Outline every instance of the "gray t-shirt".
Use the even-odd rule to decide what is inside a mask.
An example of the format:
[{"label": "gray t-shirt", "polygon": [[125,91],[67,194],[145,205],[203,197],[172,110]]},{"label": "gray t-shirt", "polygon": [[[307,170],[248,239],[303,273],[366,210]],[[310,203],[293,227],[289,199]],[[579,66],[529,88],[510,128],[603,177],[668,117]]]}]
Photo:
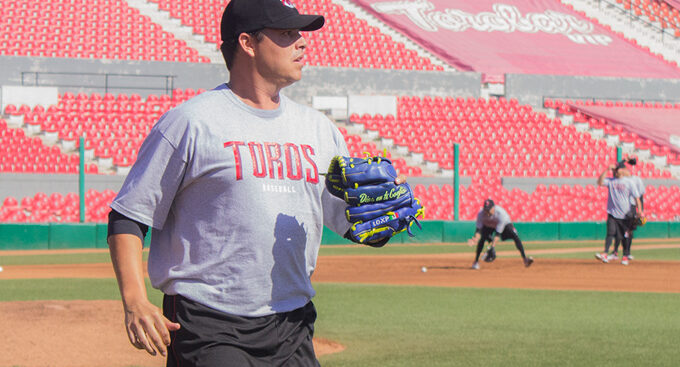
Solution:
[{"label": "gray t-shirt", "polygon": [[511,220],[506,210],[498,205],[494,205],[494,214],[488,217],[483,210],[480,210],[477,216],[476,227],[477,229],[481,229],[484,227],[494,228],[497,233],[502,233],[504,229],[507,224],[511,223]]},{"label": "gray t-shirt", "polygon": [[[645,191],[645,186],[642,180],[639,176],[629,176],[628,178],[632,180],[640,196],[644,195]],[[631,197],[631,204],[635,206],[636,202],[635,198]]]},{"label": "gray t-shirt", "polygon": [[155,125],[141,147],[136,161],[111,207],[122,214],[153,227],[148,266],[152,285],[169,295],[179,294],[217,310],[241,316],[260,316],[289,311],[304,306],[315,294],[310,279],[315,267],[324,224],[337,233],[344,234],[350,226],[344,215],[346,203],[326,192],[323,175],[334,155],[349,155],[343,136],[331,121],[318,111],[298,104],[282,95],[279,108],[272,110],[255,109],[242,102],[225,84],[194,98],[167,112]]},{"label": "gray t-shirt", "polygon": [[624,219],[626,215],[631,209],[631,202],[635,204],[635,198],[641,197],[633,180],[627,177],[623,177],[621,178],[608,178],[604,179],[603,183],[608,189],[607,213],[618,219]]}]

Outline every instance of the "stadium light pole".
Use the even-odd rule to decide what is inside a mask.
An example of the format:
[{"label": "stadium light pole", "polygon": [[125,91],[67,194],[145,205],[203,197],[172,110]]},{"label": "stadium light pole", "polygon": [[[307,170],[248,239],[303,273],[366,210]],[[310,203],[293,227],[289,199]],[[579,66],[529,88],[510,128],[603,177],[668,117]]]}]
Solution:
[{"label": "stadium light pole", "polygon": [[459,221],[459,208],[460,194],[459,187],[460,183],[459,170],[459,143],[454,143],[454,174],[454,221]]},{"label": "stadium light pole", "polygon": [[85,149],[84,144],[85,140],[82,134],[79,138],[79,205],[80,219],[80,223],[85,223],[85,157],[84,153]]}]

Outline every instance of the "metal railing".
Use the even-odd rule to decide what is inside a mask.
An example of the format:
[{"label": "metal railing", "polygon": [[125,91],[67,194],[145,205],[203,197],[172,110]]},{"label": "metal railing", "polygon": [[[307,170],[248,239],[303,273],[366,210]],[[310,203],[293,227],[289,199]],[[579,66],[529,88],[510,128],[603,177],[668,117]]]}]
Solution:
[{"label": "metal railing", "polygon": [[[666,28],[660,27],[650,21],[649,20],[635,14],[634,12],[636,9],[643,13],[646,11],[643,7],[637,5],[631,1],[629,9],[625,9],[622,4],[618,4],[617,2],[608,0],[598,0],[598,8],[602,8],[603,3],[613,8],[623,14],[628,15],[629,23],[630,24],[634,21],[640,22],[653,29],[654,31],[658,31],[661,35],[661,41],[664,42],[666,34],[666,29],[674,29],[672,28]],[[676,35],[668,33],[672,39],[677,39]]]},{"label": "metal railing", "polygon": [[174,81],[177,75],[159,74],[138,74],[104,73],[66,72],[43,72],[25,71],[21,73],[21,86],[46,86],[72,88],[82,88],[102,90],[106,93],[116,90],[140,90],[161,91],[166,94],[171,94],[174,89]]},{"label": "metal railing", "polygon": [[542,96],[542,106],[545,106],[545,102],[547,99],[554,100],[560,100],[564,101],[566,100],[587,102],[588,101],[595,103],[598,101],[607,102],[607,101],[616,102],[631,102],[635,104],[636,102],[640,102],[644,104],[649,103],[661,103],[665,105],[667,103],[676,104],[680,103],[680,100],[657,99],[637,98],[620,98],[598,97],[581,97],[571,95],[573,96]]}]

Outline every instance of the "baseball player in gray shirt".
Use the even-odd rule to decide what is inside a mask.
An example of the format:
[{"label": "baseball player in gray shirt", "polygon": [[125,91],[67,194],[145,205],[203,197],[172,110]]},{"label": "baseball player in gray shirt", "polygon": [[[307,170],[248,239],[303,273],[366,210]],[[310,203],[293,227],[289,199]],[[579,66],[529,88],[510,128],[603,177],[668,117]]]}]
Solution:
[{"label": "baseball player in gray shirt", "polygon": [[[166,366],[319,366],[312,344],[316,311],[311,300],[315,293],[310,278],[315,269],[324,225],[343,236],[351,226],[345,217],[346,202],[329,194],[322,178],[333,156],[348,155],[345,139],[335,125],[320,112],[287,99],[280,91],[300,79],[307,42],[300,31],[315,31],[324,25],[323,15],[301,15],[288,0],[231,0],[224,11],[221,24],[222,50],[231,80],[186,102],[162,115],[142,145],[137,159],[111,207],[108,243],[124,307],[126,332],[132,345],[149,353],[167,356]],[[149,226],[152,230],[148,267],[150,282],[165,294],[162,311],[147,299],[142,258],[142,242]]]},{"label": "baseball player in gray shirt", "polygon": [[[598,185],[607,187],[608,191],[607,210],[608,215],[607,222],[607,234],[605,240],[604,252],[595,254],[596,258],[605,263],[609,263],[609,248],[616,237],[622,240],[624,249],[621,263],[624,265],[629,265],[630,245],[628,238],[632,235],[633,220],[637,217],[643,217],[644,214],[641,208],[640,194],[636,185],[631,179],[625,176],[627,170],[623,161],[616,165],[610,165],[607,170],[604,170],[598,178]],[[612,178],[605,177],[610,170],[614,173]]]},{"label": "baseball player in gray shirt", "polygon": [[479,263],[479,258],[484,246],[485,242],[492,242],[484,260],[491,263],[495,258],[495,246],[500,238],[503,242],[508,239],[513,239],[517,248],[520,253],[525,266],[529,267],[534,261],[532,257],[526,257],[522,243],[514,226],[506,210],[494,203],[492,199],[486,199],[482,208],[477,215],[476,228],[474,236],[468,240],[468,245],[473,246],[477,244],[475,260],[471,268],[477,270],[480,268]]},{"label": "baseball player in gray shirt", "polygon": [[[623,239],[623,236],[616,236],[614,243],[614,250],[608,257],[608,261],[618,260],[618,251],[620,243],[624,241],[629,241],[628,245],[632,252],[632,240],[634,236],[634,232],[637,227],[637,221],[635,217],[636,209],[636,200],[631,195],[630,200],[632,206],[633,206],[627,215],[627,219],[632,222],[628,237]],[[644,200],[645,186],[642,180],[639,176],[634,176],[626,165],[626,163],[631,166],[637,163],[637,158],[625,158],[618,163],[617,167],[620,167],[619,171],[623,177],[632,180],[641,198],[639,198],[642,211],[644,211]],[[633,260],[633,257],[629,250],[628,261]]]}]

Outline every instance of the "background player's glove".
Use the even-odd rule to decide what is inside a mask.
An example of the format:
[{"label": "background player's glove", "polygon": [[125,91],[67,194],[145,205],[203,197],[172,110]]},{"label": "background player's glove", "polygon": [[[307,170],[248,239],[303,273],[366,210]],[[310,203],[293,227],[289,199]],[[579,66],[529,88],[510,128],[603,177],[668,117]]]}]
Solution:
[{"label": "background player's glove", "polygon": [[493,262],[496,258],[496,254],[495,247],[493,246],[489,247],[488,246],[484,259],[485,262]]},{"label": "background player's glove", "polygon": [[635,219],[637,226],[644,226],[646,224],[647,220],[645,216],[636,216],[636,219]]},{"label": "background player's glove", "polygon": [[349,204],[346,210],[346,219],[353,224],[345,237],[355,242],[376,247],[382,246],[395,234],[406,231],[412,236],[410,228],[415,222],[420,228],[417,218],[424,216],[424,209],[419,200],[413,197],[413,193],[409,185],[405,183],[397,186],[394,182],[397,177],[396,171],[388,159],[379,157],[358,158],[337,156],[332,159],[326,178],[326,185],[330,193],[342,199]]}]

